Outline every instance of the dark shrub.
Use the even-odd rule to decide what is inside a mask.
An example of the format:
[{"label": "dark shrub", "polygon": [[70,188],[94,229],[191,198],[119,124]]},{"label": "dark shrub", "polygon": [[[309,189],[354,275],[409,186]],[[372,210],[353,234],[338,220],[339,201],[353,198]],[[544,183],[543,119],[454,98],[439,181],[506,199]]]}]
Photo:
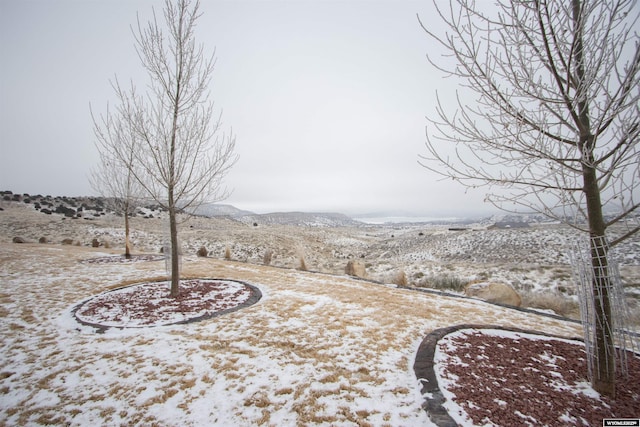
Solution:
[{"label": "dark shrub", "polygon": [[198,257],[206,257],[208,256],[208,252],[206,248],[203,246],[198,249],[197,254]]},{"label": "dark shrub", "polygon": [[63,214],[67,217],[73,217],[76,213],[76,211],[63,205],[58,205],[55,210],[55,213]]}]

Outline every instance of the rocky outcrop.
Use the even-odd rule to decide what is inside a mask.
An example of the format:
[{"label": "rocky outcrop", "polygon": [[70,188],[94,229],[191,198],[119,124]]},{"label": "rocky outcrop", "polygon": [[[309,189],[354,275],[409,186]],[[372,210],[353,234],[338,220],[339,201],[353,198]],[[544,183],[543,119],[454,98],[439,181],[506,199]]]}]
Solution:
[{"label": "rocky outcrop", "polygon": [[465,294],[468,296],[478,298],[489,302],[514,306],[518,307],[521,306],[522,302],[521,298],[514,288],[507,284],[496,282],[480,282],[467,285],[465,289]]}]

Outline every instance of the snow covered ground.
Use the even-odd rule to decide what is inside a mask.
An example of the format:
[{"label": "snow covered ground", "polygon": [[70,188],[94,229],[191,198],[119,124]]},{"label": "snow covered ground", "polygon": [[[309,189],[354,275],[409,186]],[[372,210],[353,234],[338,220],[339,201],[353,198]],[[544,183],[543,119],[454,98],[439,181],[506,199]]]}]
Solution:
[{"label": "snow covered ground", "polygon": [[[75,321],[70,312],[78,303],[104,291],[129,284],[166,279],[165,261],[93,264],[79,261],[122,253],[124,238],[121,218],[108,215],[95,219],[71,219],[34,212],[32,207],[10,203],[0,213],[0,373],[0,425],[281,425],[431,425],[421,407],[423,399],[412,366],[419,343],[430,331],[461,323],[504,325],[574,337],[583,333],[577,324],[473,301],[410,291],[345,277],[344,268],[350,258],[365,261],[368,277],[386,284],[398,271],[404,271],[410,284],[419,284],[425,277],[450,275],[471,280],[506,280],[520,290],[552,291],[572,296],[571,274],[564,256],[571,231],[557,226],[519,230],[489,230],[482,228],[459,232],[444,228],[401,225],[328,228],[243,224],[226,218],[192,220],[181,225],[184,276],[238,280],[257,286],[264,296],[256,305],[216,318],[192,324],[129,329],[110,329],[102,334]],[[167,240],[164,217],[150,219],[132,218],[134,253],[157,253]],[[629,295],[640,285],[638,240],[631,240],[625,248],[624,278]],[[315,273],[296,271],[302,256]],[[194,256],[200,245],[209,249],[210,259]],[[274,251],[270,267],[263,265],[265,251]],[[33,243],[11,244],[17,235]],[[109,247],[90,248],[93,238]],[[232,261],[223,260],[226,247],[230,250]],[[73,239],[74,245],[60,245],[63,238]],[[44,236],[50,244],[35,243]]]},{"label": "snow covered ground", "polygon": [[477,301],[454,299],[387,287],[350,278],[188,256],[183,260],[184,275],[240,280],[259,286],[264,298],[256,305],[213,319],[192,324],[130,329],[110,329],[102,334],[75,321],[71,314],[72,307],[91,296],[121,285],[164,277],[164,262],[92,264],[79,261],[119,251],[70,246],[1,243],[0,247],[1,313],[0,424],[7,425],[206,425],[431,425],[423,410],[419,384],[413,373],[412,364],[420,341],[434,328],[468,321],[550,331],[566,336],[580,336],[580,329],[576,324],[493,306]]}]

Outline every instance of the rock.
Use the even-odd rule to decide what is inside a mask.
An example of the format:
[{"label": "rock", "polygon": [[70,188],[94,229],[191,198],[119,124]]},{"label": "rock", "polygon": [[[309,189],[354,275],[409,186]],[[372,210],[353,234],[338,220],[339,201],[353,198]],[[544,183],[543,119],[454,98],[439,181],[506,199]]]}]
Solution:
[{"label": "rock", "polygon": [[360,261],[350,260],[347,264],[345,271],[346,274],[352,276],[363,278],[365,278],[366,274],[365,264]]},{"label": "rock", "polygon": [[468,296],[482,299],[488,302],[503,304],[519,307],[522,302],[520,295],[516,292],[514,288],[507,284],[495,282],[480,282],[467,285],[465,289],[465,294]]},{"label": "rock", "polygon": [[25,239],[24,239],[20,237],[14,237],[13,239],[13,243],[26,243]]}]

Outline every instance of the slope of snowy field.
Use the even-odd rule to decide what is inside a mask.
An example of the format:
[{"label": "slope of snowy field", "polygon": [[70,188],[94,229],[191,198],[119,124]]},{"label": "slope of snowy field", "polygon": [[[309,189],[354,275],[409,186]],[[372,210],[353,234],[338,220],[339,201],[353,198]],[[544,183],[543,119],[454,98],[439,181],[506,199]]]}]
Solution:
[{"label": "slope of snowy field", "polygon": [[[452,283],[459,286],[476,281],[495,281],[509,284],[520,293],[526,306],[547,310],[579,319],[576,287],[568,260],[572,247],[579,235],[575,230],[558,224],[534,223],[529,227],[513,228],[490,228],[487,223],[467,224],[462,228],[433,224],[399,224],[320,227],[242,222],[226,217],[205,218],[197,217],[180,223],[180,238],[183,255],[193,255],[203,246],[212,258],[240,261],[252,264],[268,264],[275,267],[299,268],[303,263],[308,270],[342,275],[349,260],[358,260],[365,265],[367,279],[384,283],[395,283],[426,288]],[[124,245],[123,219],[113,214],[83,210],[83,218],[68,218],[61,214],[45,215],[35,209],[33,204],[0,200],[0,242],[10,242],[15,236],[34,243],[43,238],[56,245],[66,238],[77,245],[91,246],[94,241],[103,246],[122,249]],[[612,253],[620,264],[622,283],[635,327],[640,329],[640,235],[635,235],[615,248]],[[169,242],[167,213],[145,209],[131,221],[131,238],[135,252],[156,253]]]},{"label": "slope of snowy field", "polygon": [[439,327],[466,322],[510,326],[556,333],[568,337],[581,336],[578,324],[494,306],[478,301],[444,297],[388,287],[351,278],[196,257],[188,254],[182,262],[186,277],[228,278],[253,284],[260,289],[264,297],[253,306],[216,318],[192,324],[136,329],[110,329],[102,334],[75,321],[71,314],[72,307],[91,296],[122,285],[165,277],[164,261],[129,263],[92,264],[79,261],[119,252],[100,248],[38,244],[16,244],[1,242],[0,247],[0,321],[3,332],[0,344],[0,424],[5,425],[225,425],[432,425],[421,407],[423,400],[412,366],[418,346],[426,334]]}]

